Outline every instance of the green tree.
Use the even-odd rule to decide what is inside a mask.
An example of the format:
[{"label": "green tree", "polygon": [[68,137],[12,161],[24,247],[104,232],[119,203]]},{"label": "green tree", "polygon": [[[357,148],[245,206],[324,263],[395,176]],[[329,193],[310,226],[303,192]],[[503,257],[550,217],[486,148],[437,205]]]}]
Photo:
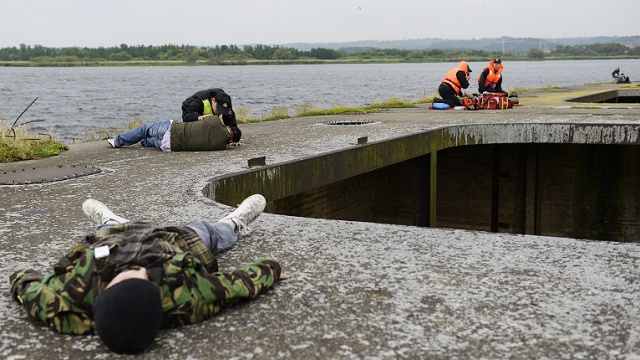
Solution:
[{"label": "green tree", "polygon": [[640,56],[640,46],[637,46],[633,48],[629,50],[628,50],[627,54],[631,55]]},{"label": "green tree", "polygon": [[540,49],[535,48],[531,48],[528,50],[527,57],[538,60],[543,59],[544,59],[545,55],[544,51]]},{"label": "green tree", "polygon": [[293,60],[298,59],[298,56],[294,49],[281,47],[276,49],[274,53],[272,58],[275,60]]},{"label": "green tree", "polygon": [[199,53],[198,49],[193,49],[187,53],[186,62],[189,63],[196,63],[199,57]]},{"label": "green tree", "polygon": [[408,53],[406,57],[409,59],[422,59],[426,57],[426,51],[422,50],[416,50]]},{"label": "green tree", "polygon": [[336,50],[324,48],[312,48],[309,52],[309,56],[318,59],[324,59],[328,60],[335,59],[339,58],[339,54]]},{"label": "green tree", "polygon": [[130,54],[125,51],[119,51],[121,52],[112,53],[109,57],[110,60],[115,61],[128,61],[132,58]]}]

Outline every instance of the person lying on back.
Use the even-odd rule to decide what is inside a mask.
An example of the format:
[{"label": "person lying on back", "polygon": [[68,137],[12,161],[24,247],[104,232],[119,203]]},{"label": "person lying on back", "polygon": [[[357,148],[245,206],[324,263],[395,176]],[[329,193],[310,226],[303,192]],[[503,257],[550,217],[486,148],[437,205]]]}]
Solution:
[{"label": "person lying on back", "polygon": [[97,335],[108,348],[116,353],[135,354],[146,351],[153,343],[160,329],[200,323],[218,313],[224,308],[239,302],[254,299],[288,276],[275,259],[265,258],[231,271],[221,272],[218,268],[217,254],[231,248],[238,240],[238,235],[248,235],[250,230],[248,226],[262,213],[266,205],[266,199],[259,193],[245,199],[233,212],[216,222],[206,219],[196,220],[186,225],[161,227],[145,222],[133,221],[115,214],[103,203],[94,199],[86,199],[82,206],[83,212],[96,224],[96,229],[60,258],[48,275],[44,276],[36,270],[28,268],[16,271],[9,276],[11,297],[21,305],[34,320],[62,334],[85,335]]}]

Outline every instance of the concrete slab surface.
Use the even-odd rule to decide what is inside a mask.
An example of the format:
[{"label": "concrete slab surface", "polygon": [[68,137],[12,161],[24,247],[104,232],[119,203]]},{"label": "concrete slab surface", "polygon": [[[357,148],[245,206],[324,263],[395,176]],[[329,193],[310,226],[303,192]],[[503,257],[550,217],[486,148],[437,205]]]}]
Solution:
[{"label": "concrete slab surface", "polygon": [[[218,259],[224,271],[264,257],[277,257],[291,277],[254,301],[234,306],[200,324],[162,331],[152,347],[138,358],[169,359],[394,359],[398,358],[471,359],[527,358],[544,359],[640,359],[640,244],[543,237],[302,218],[263,214],[254,224],[254,231]],[[0,186],[0,272],[6,275],[0,286],[0,359],[106,359],[123,357],[109,352],[96,337],[61,335],[29,320],[25,312],[9,295],[8,275],[17,269],[34,268],[48,274],[54,262],[93,227],[81,211],[81,203],[90,196],[104,202],[119,214],[132,219],[153,221],[159,225],[182,225],[199,218],[218,220],[234,208],[204,198],[201,191],[207,180],[214,176],[248,169],[247,160],[265,155],[267,165],[354,146],[359,138],[367,135],[369,143],[452,124],[510,123],[637,123],[640,119],[640,107],[636,104],[567,104],[561,100],[608,88],[613,85],[593,85],[560,91],[520,93],[520,106],[510,110],[458,111],[429,111],[424,104],[416,109],[386,110],[371,114],[301,118],[241,125],[247,146],[216,152],[185,152],[167,153],[138,147],[111,149],[106,141],[75,144],[59,157],[0,165],[0,172],[22,168],[83,165],[100,168],[101,173],[50,183]],[[325,123],[338,120],[370,122],[362,125],[338,126]]]}]

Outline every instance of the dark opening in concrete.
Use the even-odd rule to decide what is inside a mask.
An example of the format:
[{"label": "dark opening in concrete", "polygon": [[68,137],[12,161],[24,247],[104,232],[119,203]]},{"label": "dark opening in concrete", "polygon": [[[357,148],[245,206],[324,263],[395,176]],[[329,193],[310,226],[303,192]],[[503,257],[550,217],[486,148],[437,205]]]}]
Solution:
[{"label": "dark opening in concrete", "polygon": [[572,102],[595,103],[640,103],[640,89],[621,89],[619,90],[613,90],[595,94],[569,99],[568,101]]},{"label": "dark opening in concrete", "polygon": [[203,190],[204,194],[213,200],[233,206],[252,194],[261,192],[268,200],[266,212],[296,216],[432,227],[630,242],[640,242],[640,167],[640,124],[486,124],[451,126],[378,142],[374,142],[320,155],[213,178]]}]

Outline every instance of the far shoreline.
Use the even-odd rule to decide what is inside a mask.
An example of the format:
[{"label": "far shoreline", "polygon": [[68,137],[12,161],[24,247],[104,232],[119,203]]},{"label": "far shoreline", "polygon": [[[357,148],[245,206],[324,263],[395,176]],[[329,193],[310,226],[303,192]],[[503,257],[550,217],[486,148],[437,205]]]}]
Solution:
[{"label": "far shoreline", "polygon": [[[120,67],[192,66],[240,66],[263,65],[311,65],[334,64],[401,64],[406,63],[410,64],[425,63],[443,63],[460,61],[460,58],[447,58],[438,59],[411,60],[401,59],[360,59],[328,60],[310,59],[288,60],[252,60],[222,61],[213,63],[206,60],[201,60],[194,62],[189,62],[185,60],[160,60],[106,61],[42,62],[24,61],[0,61],[0,67]],[[512,58],[508,56],[501,59],[504,61],[518,62],[525,61],[537,61],[541,62],[548,61],[582,60],[586,61],[597,60],[631,60],[640,59],[638,56],[614,56],[604,57],[600,56],[588,57],[577,56],[573,57],[546,57],[542,59],[537,59],[517,57]],[[463,60],[470,62],[479,62],[488,60],[484,57],[470,57]]]}]

